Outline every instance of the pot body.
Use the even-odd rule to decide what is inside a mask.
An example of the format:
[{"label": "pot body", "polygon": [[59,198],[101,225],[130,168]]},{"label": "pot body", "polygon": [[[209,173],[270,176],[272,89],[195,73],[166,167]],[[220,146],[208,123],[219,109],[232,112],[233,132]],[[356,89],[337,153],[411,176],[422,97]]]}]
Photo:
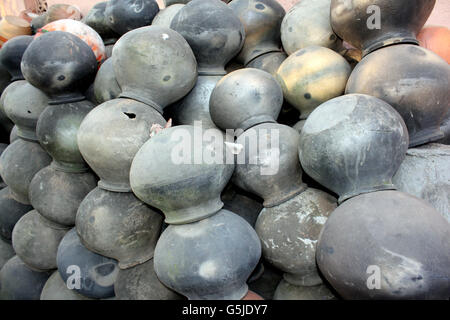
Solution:
[{"label": "pot body", "polygon": [[157,276],[165,285],[192,300],[206,299],[237,300],[243,298],[248,292],[246,281],[257,264],[261,254],[260,242],[253,228],[242,218],[226,210],[222,210],[211,217],[197,222],[181,225],[171,225],[162,234],[157,244],[155,251],[154,265]]},{"label": "pot body", "polygon": [[395,45],[376,51],[362,59],[360,63],[356,66],[347,83],[346,93],[360,93],[375,96],[387,102],[399,112],[403,118],[409,131],[410,141],[409,147],[412,147],[435,141],[443,137],[440,126],[446,112],[450,107],[450,94],[448,89],[450,85],[450,66],[441,58],[429,50],[413,45]]},{"label": "pot body", "polygon": [[14,250],[11,244],[0,238],[0,270],[5,265],[8,260],[12,258],[15,254]]},{"label": "pot body", "polygon": [[114,39],[120,36],[116,33],[109,27],[105,13],[106,8],[107,4],[107,0],[103,2],[100,2],[94,5],[84,17],[82,21],[96,31],[102,38],[105,45],[110,39]]},{"label": "pot body", "polygon": [[325,284],[321,284],[314,286],[298,286],[294,285],[283,279],[279,284],[276,289],[273,299],[276,300],[334,300],[338,299],[335,296]]},{"label": "pot body", "polygon": [[107,59],[101,66],[96,76],[94,83],[94,93],[96,101],[100,104],[109,100],[116,99],[120,95],[121,91],[116,79],[114,72],[113,66],[112,59]]},{"label": "pot body", "polygon": [[66,282],[62,279],[58,271],[54,271],[45,284],[43,288],[40,296],[40,300],[89,300],[89,298],[83,296],[75,292],[74,290],[68,289]]},{"label": "pot body", "polygon": [[94,188],[85,198],[80,205],[78,211],[76,218],[76,227],[82,243],[86,248],[94,252],[119,261],[119,268],[124,269],[129,268],[147,261],[153,257],[154,248],[161,230],[162,220],[162,216],[140,201],[131,193],[120,193],[108,191],[98,188]]},{"label": "pot body", "polygon": [[21,61],[24,53],[27,48],[33,40],[32,36],[25,35],[21,35],[13,38],[1,47],[0,60],[0,64],[8,71],[11,76],[11,81],[22,80],[23,78],[21,67]]},{"label": "pot body", "polygon": [[0,190],[0,236],[4,239],[11,240],[13,229],[19,219],[25,214],[34,208],[30,205],[21,203],[15,200],[13,196],[10,191],[10,187],[6,187]]},{"label": "pot body", "polygon": [[153,27],[154,26],[158,26],[166,28],[170,28],[172,20],[173,20],[176,15],[185,5],[185,4],[180,3],[176,3],[168,6],[160,11],[155,17],[152,22]]},{"label": "pot body", "polygon": [[323,104],[313,111],[305,123],[300,135],[299,156],[302,167],[309,176],[327,188],[339,195],[339,203],[358,194],[380,190],[395,189],[392,183],[392,177],[404,159],[408,144],[408,133],[404,122],[401,117],[390,105],[379,99],[366,95],[352,94],[333,99]]},{"label": "pot body", "polygon": [[116,99],[105,102],[93,109],[83,120],[78,131],[78,147],[84,159],[96,174],[100,177],[99,186],[107,190],[122,192],[130,192],[129,173],[132,161],[139,148],[150,138],[150,130],[153,124],[158,124],[164,126],[166,122],[160,113],[146,105],[137,101],[129,99]]},{"label": "pot body", "polygon": [[279,67],[282,63],[287,57],[286,53],[282,52],[270,52],[264,54],[257,57],[247,64],[247,68],[252,68],[259,69],[270,73],[274,78],[276,74]]},{"label": "pot body", "polygon": [[[82,244],[75,227],[68,232],[61,241],[57,253],[57,260],[58,272],[62,282],[66,284],[66,291],[70,285],[70,291],[77,293],[85,297],[96,299],[106,299],[114,296],[114,286],[119,270],[118,264],[116,260],[97,254],[89,250]],[[73,277],[78,275],[79,278]]]},{"label": "pot body", "polygon": [[331,214],[322,230],[317,246],[316,256],[318,265],[324,276],[344,299],[447,299],[450,288],[449,278],[450,248],[450,225],[441,215],[425,202],[413,196],[397,191],[380,191],[361,195],[346,201]]}]

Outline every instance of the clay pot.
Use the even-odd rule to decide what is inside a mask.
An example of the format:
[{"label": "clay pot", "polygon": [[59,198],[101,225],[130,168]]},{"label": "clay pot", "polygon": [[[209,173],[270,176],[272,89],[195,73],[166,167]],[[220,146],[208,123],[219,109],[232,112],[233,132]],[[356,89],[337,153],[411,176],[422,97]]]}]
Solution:
[{"label": "clay pot", "polygon": [[0,157],[0,171],[3,181],[10,187],[11,193],[14,199],[24,204],[29,204],[28,191],[29,184],[36,173],[43,168],[49,165],[52,159],[38,143],[24,140],[22,139],[18,139],[9,145]]},{"label": "clay pot", "polygon": [[362,93],[377,97],[387,102],[399,112],[403,118],[409,131],[410,141],[409,147],[412,147],[435,141],[443,137],[440,126],[449,105],[450,67],[444,60],[429,50],[413,45],[395,45],[377,51],[363,58],[353,71],[347,83],[346,93]]},{"label": "clay pot", "polygon": [[[78,37],[68,32],[56,31],[45,33],[37,38],[31,43],[23,56],[21,66],[25,79],[51,97],[50,104],[56,104],[80,101],[84,99],[83,93],[94,79],[97,68],[97,62],[94,53],[88,45]],[[52,60],[52,64],[47,62]]]},{"label": "clay pot", "polygon": [[13,38],[18,36],[25,35],[31,35],[31,27],[29,22],[24,19],[14,16],[6,15],[8,16],[4,16],[2,20],[0,20],[0,49],[8,41]]},{"label": "clay pot", "polygon": [[236,143],[243,146],[243,150],[237,157],[237,163],[232,182],[239,187],[264,199],[264,207],[272,207],[278,205],[294,197],[306,189],[306,185],[302,183],[302,170],[299,162],[297,153],[300,136],[295,130],[285,125],[268,123],[256,126],[246,131],[237,138]]},{"label": "clay pot", "polygon": [[262,204],[254,199],[246,195],[239,193],[233,188],[229,188],[223,192],[221,196],[221,200],[225,203],[223,208],[236,214],[240,216],[246,220],[252,227],[254,227],[258,216],[263,208]]},{"label": "clay pot", "polygon": [[108,0],[105,11],[106,20],[109,27],[114,31],[120,35],[122,35],[134,29],[150,25],[154,17],[159,11],[158,3],[154,0]]},{"label": "clay pot", "polygon": [[0,190],[0,236],[4,239],[11,240],[12,234],[13,229],[18,220],[25,214],[33,209],[33,207],[29,205],[20,203],[14,199],[10,191],[10,187],[6,187]]},{"label": "clay pot", "polygon": [[445,60],[450,64],[450,51],[449,47],[450,41],[450,31],[447,27],[433,26],[428,26],[421,30],[417,37],[421,46],[435,53]]},{"label": "clay pot", "polygon": [[396,189],[392,183],[392,177],[405,157],[408,144],[408,134],[404,123],[401,117],[390,105],[379,99],[367,95],[353,94],[332,99],[318,107],[307,119],[300,136],[299,155],[302,167],[309,176],[322,185],[339,195],[339,204],[345,200],[360,194],[380,190]]},{"label": "clay pot", "polygon": [[3,108],[5,113],[15,124],[17,128],[17,134],[20,138],[32,141],[37,141],[36,130],[36,126],[39,117],[48,104],[48,97],[40,90],[36,88],[26,81],[24,80],[19,80],[12,83],[7,95],[5,97],[3,103]]},{"label": "clay pot", "polygon": [[50,23],[54,21],[58,21],[62,19],[66,19],[81,20],[82,15],[79,9],[76,7],[72,5],[66,4],[54,4],[49,7],[47,13],[47,23]]},{"label": "clay pot", "polygon": [[94,188],[85,198],[80,205],[76,217],[76,225],[78,233],[84,246],[88,249],[94,252],[119,261],[119,268],[124,269],[129,268],[147,261],[153,257],[154,248],[161,230],[162,220],[162,216],[140,201],[131,193],[117,192],[112,192],[98,188]]},{"label": "clay pot", "polygon": [[418,44],[416,36],[422,28],[433,10],[436,0],[398,0],[394,2],[389,0],[376,0],[368,2],[364,0],[340,1],[342,0],[331,0],[331,10],[330,17],[332,27],[338,36],[358,49],[363,49],[363,56],[382,47],[400,43],[411,43]]},{"label": "clay pot", "polygon": [[283,278],[279,284],[276,289],[273,299],[276,300],[334,300],[338,299],[335,296],[325,284],[321,284],[314,286],[298,286],[291,284]]},{"label": "clay pot", "polygon": [[229,6],[241,20],[245,30],[245,41],[242,49],[236,59],[241,63],[247,66],[252,60],[266,53],[280,51],[281,46],[280,31],[281,23],[285,15],[285,10],[277,0],[235,0],[230,2]]},{"label": "clay pot", "polygon": [[435,210],[422,200],[398,191],[382,191],[364,194],[348,200],[337,208],[329,217],[322,231],[318,242],[316,255],[318,266],[327,280],[344,299],[447,299],[450,288],[449,278],[450,250],[450,224]]},{"label": "clay pot", "polygon": [[158,13],[154,18],[152,22],[152,25],[166,28],[170,28],[171,23],[173,19],[179,11],[180,10],[186,5],[181,3],[177,3],[169,6],[168,6],[160,11]]},{"label": "clay pot", "polygon": [[109,298],[114,296],[114,286],[119,270],[119,268],[116,260],[94,253],[83,246],[77,233],[75,227],[68,232],[61,241],[57,253],[57,260],[58,272],[64,283],[70,286],[70,290],[88,298],[101,299]]},{"label": "clay pot", "polygon": [[278,270],[267,263],[264,263],[263,270],[264,271],[261,277],[255,281],[249,283],[249,288],[256,293],[266,300],[272,300],[276,288],[277,288],[278,284],[282,279],[282,273]]},{"label": "clay pot", "polygon": [[164,126],[166,122],[158,112],[146,105],[137,101],[129,99],[114,99],[106,102],[96,107],[85,117],[78,130],[78,143],[79,149],[83,157],[95,173],[100,177],[99,186],[104,189],[119,192],[130,192],[129,173],[131,163],[136,153],[139,149],[150,137],[150,130],[153,124],[158,124]]},{"label": "clay pot", "polygon": [[331,212],[337,207],[336,199],[322,191],[309,188],[297,196],[277,206],[270,208],[264,208],[261,212],[255,225],[255,229],[262,243],[263,257],[270,263],[279,269],[285,272],[283,276],[285,280],[292,284],[300,286],[313,286],[323,283],[318,273],[315,260],[316,244],[321,230]]},{"label": "clay pot", "polygon": [[283,52],[271,52],[262,55],[254,59],[247,64],[247,68],[252,68],[259,69],[265,71],[269,73],[273,76],[275,76],[277,71],[279,67],[282,63],[288,56]]},{"label": "clay pot", "polygon": [[112,60],[117,81],[122,90],[120,97],[129,98],[145,103],[162,113],[163,108],[185,96],[194,86],[197,78],[197,71],[195,58],[188,44],[181,35],[171,29],[154,26],[150,26],[134,30],[121,37],[114,46]]},{"label": "clay pot", "polygon": [[299,50],[311,46],[316,46],[325,47],[333,50],[337,50],[342,46],[342,41],[337,37],[332,28],[330,21],[330,8],[331,0],[315,0],[313,1],[301,1],[297,3],[288,11],[281,24],[281,39],[285,52],[290,55]]},{"label": "clay pot", "polygon": [[90,299],[79,294],[74,290],[69,289],[65,281],[61,277],[58,271],[54,271],[45,284],[43,288],[40,296],[40,300],[90,300]]},{"label": "clay pot", "polygon": [[[1,95],[4,89],[10,84],[11,80],[11,76],[8,71],[2,64],[0,61],[0,95]],[[1,58],[1,53],[0,56]]]},{"label": "clay pot", "polygon": [[223,76],[198,76],[196,85],[183,99],[172,106],[171,109],[175,121],[180,124],[185,125],[194,125],[196,121],[201,121],[202,127],[206,129],[211,128],[217,128],[211,118],[210,111],[210,96],[217,83]]},{"label": "clay pot", "polygon": [[225,76],[218,82],[211,95],[210,102],[210,111],[212,119],[217,126],[223,130],[232,129],[239,129],[246,130],[256,125],[267,122],[275,122],[280,112],[283,101],[283,96],[281,88],[273,76],[268,73],[261,70],[249,68],[239,70],[235,71]]},{"label": "clay pot", "polygon": [[[211,129],[204,131],[199,127],[182,125],[163,130],[144,144],[133,159],[130,172],[130,180],[132,189],[138,198],[150,205],[163,211],[166,218],[165,222],[169,224],[180,224],[189,223],[203,219],[215,214],[224,206],[220,198],[220,194],[230,179],[234,169],[234,161],[226,157],[225,146],[222,133],[216,129]],[[147,160],[151,157],[152,161]]]},{"label": "clay pot", "polygon": [[241,299],[244,300],[264,300],[263,298],[256,293],[252,291],[249,290],[245,297]]},{"label": "clay pot", "polygon": [[301,129],[302,131],[304,125],[306,121],[307,120],[301,120],[297,122],[293,127],[293,129],[297,130],[300,134],[301,133]]},{"label": "clay pot", "polygon": [[58,246],[62,238],[67,232],[69,228],[55,223],[45,218],[34,209],[20,218],[13,229],[12,238],[13,247],[17,255],[31,268],[37,270],[47,270],[56,269],[56,255]]},{"label": "clay pot", "polygon": [[1,48],[0,55],[0,64],[8,71],[11,76],[10,81],[23,80],[23,77],[21,69],[21,61],[25,51],[31,43],[33,41],[33,37],[24,35],[25,36],[18,36],[11,40]]},{"label": "clay pot", "polygon": [[439,144],[431,143],[420,147],[408,149],[405,159],[400,166],[393,179],[394,184],[399,190],[425,200],[439,212],[450,222],[450,146]]},{"label": "clay pot", "polygon": [[342,56],[330,49],[316,46],[311,46],[296,52],[291,55],[282,63],[277,72],[276,78],[282,87],[284,96],[289,103],[300,111],[300,119],[306,119],[313,110],[321,104],[344,93],[346,84],[351,72],[351,68],[349,64]]},{"label": "clay pot", "polygon": [[17,256],[13,256],[3,267],[0,271],[0,300],[39,300],[40,298],[41,292],[46,282],[51,274],[50,272],[39,272],[31,269]]},{"label": "clay pot", "polygon": [[154,270],[154,260],[151,259],[144,263],[131,268],[119,271],[117,279],[114,285],[114,291],[118,300],[180,300],[184,298],[162,284],[159,280]]},{"label": "clay pot", "polygon": [[30,201],[33,206],[41,215],[50,220],[64,226],[73,226],[75,222],[76,213],[81,202],[88,193],[97,186],[97,179],[91,172],[77,173],[68,173],[57,169],[52,165],[44,168],[37,173],[32,180],[29,187],[29,195]]},{"label": "clay pot", "polygon": [[68,32],[75,35],[85,42],[91,48],[95,55],[98,63],[101,64],[106,58],[105,47],[102,39],[98,33],[94,29],[87,25],[79,21],[74,20],[70,19],[61,19],[63,20],[58,20],[45,25],[35,36],[35,38],[39,37],[43,34],[48,32],[57,31],[61,31]]},{"label": "clay pot", "polygon": [[229,300],[235,300],[242,299],[248,292],[246,281],[257,264],[261,254],[261,247],[260,242],[253,228],[242,218],[226,210],[221,210],[211,217],[197,222],[181,225],[171,225],[163,232],[157,244],[155,251],[154,265],[157,276],[163,284],[192,300],[208,300],[212,299]]},{"label": "clay pot", "polygon": [[10,144],[14,142],[15,140],[19,139],[17,129],[18,129],[17,126],[14,125],[11,131],[10,132]]},{"label": "clay pot", "polygon": [[192,0],[163,0],[164,3],[166,7],[168,7],[175,4],[185,4],[191,1]]},{"label": "clay pot", "polygon": [[[15,254],[14,250],[12,246],[9,242],[7,242],[1,238],[0,239],[0,269],[4,266],[7,261],[12,258]],[[1,285],[0,287],[1,289]]]},{"label": "clay pot", "polygon": [[94,5],[86,15],[83,19],[82,22],[89,26],[97,32],[102,38],[105,45],[116,41],[119,36],[109,27],[105,13],[106,8],[107,4],[107,0],[103,2],[100,2]]},{"label": "clay pot", "polygon": [[88,168],[80,152],[77,142],[77,135],[80,125],[87,114],[93,109],[94,105],[86,100],[81,101],[48,106],[41,114],[38,121],[36,129],[36,134],[42,147],[52,156],[53,160],[52,165],[58,170],[77,173],[82,172],[86,172]]},{"label": "clay pot", "polygon": [[447,114],[442,122],[441,126],[440,128],[444,135],[444,137],[436,142],[443,144],[450,145],[450,108],[447,113]]},{"label": "clay pot", "polygon": [[171,29],[177,31],[186,39],[193,51],[199,67],[199,75],[226,75],[224,67],[232,58],[238,54],[244,44],[245,36],[244,26],[231,8],[219,0],[192,0],[181,9],[173,19],[171,25]]},{"label": "clay pot", "polygon": [[117,98],[120,94],[121,90],[115,76],[114,72],[112,59],[107,59],[101,66],[96,76],[93,86],[94,93],[96,101],[100,104],[106,101],[112,100]]}]

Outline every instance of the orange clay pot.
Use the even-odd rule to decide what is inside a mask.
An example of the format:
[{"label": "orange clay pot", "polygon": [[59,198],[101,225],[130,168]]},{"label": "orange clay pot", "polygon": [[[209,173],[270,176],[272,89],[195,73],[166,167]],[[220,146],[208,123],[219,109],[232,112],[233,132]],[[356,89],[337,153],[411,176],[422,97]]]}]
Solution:
[{"label": "orange clay pot", "polygon": [[14,37],[21,35],[31,35],[31,27],[29,22],[21,18],[14,16],[5,16],[0,22],[0,49],[4,43]]},{"label": "orange clay pot", "polygon": [[447,27],[439,26],[428,26],[421,30],[417,37],[419,41],[421,46],[428,49],[432,51],[441,57],[445,60],[450,64],[450,31]]}]

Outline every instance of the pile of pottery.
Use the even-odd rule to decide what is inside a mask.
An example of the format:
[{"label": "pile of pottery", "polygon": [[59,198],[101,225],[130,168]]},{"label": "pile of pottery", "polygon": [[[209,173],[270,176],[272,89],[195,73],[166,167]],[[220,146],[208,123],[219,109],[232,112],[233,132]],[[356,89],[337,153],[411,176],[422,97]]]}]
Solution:
[{"label": "pile of pottery", "polygon": [[435,0],[353,1],[327,0],[301,1],[287,13],[276,0],[211,0],[167,1],[161,11],[155,0],[140,1],[139,11],[124,0],[112,0],[96,4],[86,16],[66,16],[44,23],[34,36],[18,36],[7,41],[0,51],[0,107],[1,141],[0,172],[0,299],[101,299],[138,300],[340,299],[448,299],[450,294],[450,95],[450,65],[438,55],[418,45],[417,36],[434,7]]}]

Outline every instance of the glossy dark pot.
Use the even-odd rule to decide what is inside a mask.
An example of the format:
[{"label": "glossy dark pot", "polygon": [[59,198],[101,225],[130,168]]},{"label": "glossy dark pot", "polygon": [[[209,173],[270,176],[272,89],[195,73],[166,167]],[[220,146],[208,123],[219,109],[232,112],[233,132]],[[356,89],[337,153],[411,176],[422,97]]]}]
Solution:
[{"label": "glossy dark pot", "polygon": [[36,88],[26,81],[24,80],[19,80],[11,84],[11,89],[8,89],[8,94],[4,97],[3,106],[5,113],[14,123],[17,127],[17,134],[20,138],[28,140],[37,141],[36,130],[36,125],[40,115],[48,105],[48,97],[40,90]]},{"label": "glossy dark pot", "polygon": [[32,206],[44,217],[52,221],[65,226],[73,226],[75,222],[76,213],[81,202],[89,192],[97,186],[97,180],[94,174],[90,172],[78,173],[69,173],[59,170],[52,165],[44,168],[37,173],[32,180],[29,187],[29,196]]},{"label": "glossy dark pot", "polygon": [[299,156],[302,167],[309,176],[322,185],[339,195],[339,204],[347,199],[363,193],[381,190],[396,189],[392,183],[392,177],[404,159],[408,144],[408,133],[404,122],[401,117],[390,105],[379,99],[367,95],[353,94],[332,99],[323,104],[313,111],[306,121],[300,135]]},{"label": "glossy dark pot", "polygon": [[313,110],[321,104],[344,93],[346,84],[351,72],[350,64],[341,55],[330,49],[316,46],[311,46],[297,51],[288,57],[280,66],[277,72],[276,78],[282,87],[285,99],[294,107],[299,110],[301,119],[306,119]]},{"label": "glossy dark pot", "polygon": [[448,299],[450,288],[449,276],[450,253],[450,225],[440,214],[424,201],[404,193],[396,191],[381,191],[364,194],[348,200],[337,208],[329,217],[321,233],[317,246],[316,259],[321,272],[343,299]]},{"label": "glossy dark pot", "polygon": [[45,284],[43,288],[40,296],[40,300],[90,300],[90,299],[79,294],[75,291],[68,288],[66,283],[61,277],[58,271],[54,271]]},{"label": "glossy dark pot", "polygon": [[368,55],[356,66],[347,83],[346,93],[359,93],[371,95],[386,101],[400,113],[404,120],[408,129],[410,138],[409,148],[441,139],[444,135],[440,129],[441,122],[450,106],[450,67],[447,62],[434,53],[422,47],[411,45],[395,45],[378,50]]},{"label": "glossy dark pot", "polygon": [[199,75],[226,75],[224,67],[232,58],[238,54],[244,44],[245,36],[245,29],[241,22],[232,9],[219,0],[192,0],[184,7],[179,11],[172,21],[171,28],[181,34],[188,42],[194,53],[199,67]]},{"label": "glossy dark pot", "polygon": [[101,66],[96,76],[93,86],[94,93],[96,101],[100,104],[107,101],[117,98],[120,94],[121,90],[115,76],[113,66],[112,59],[107,59]]},{"label": "glossy dark pot", "polygon": [[20,218],[25,214],[33,209],[32,205],[23,204],[15,200],[10,191],[10,187],[6,187],[0,190],[0,236],[7,240],[11,240],[12,232],[15,225]]},{"label": "glossy dark pot", "polygon": [[53,157],[53,165],[56,169],[67,172],[86,172],[88,168],[80,152],[77,142],[77,135],[81,123],[87,114],[93,109],[94,105],[87,100],[81,101],[48,106],[41,114],[37,123],[36,134],[42,147]]},{"label": "glossy dark pot", "polygon": [[24,79],[21,69],[21,61],[23,57],[24,53],[33,40],[33,37],[24,35],[25,36],[18,36],[6,42],[2,47],[0,53],[0,64],[10,73],[11,77],[11,81],[22,80]]},{"label": "glossy dark pot", "polygon": [[362,0],[343,1],[339,0],[332,0],[330,14],[332,27],[338,36],[355,47],[363,50],[363,56],[379,48],[399,43],[413,43],[418,44],[416,37],[430,15],[434,7],[436,0],[374,0],[370,1]]},{"label": "glossy dark pot", "polygon": [[130,192],[131,188],[129,182],[129,172],[132,161],[136,153],[139,149],[150,137],[150,130],[153,124],[158,124],[164,126],[166,122],[162,116],[155,110],[147,105],[131,99],[114,99],[106,102],[96,107],[85,117],[78,130],[78,143],[79,149],[83,157],[92,169],[100,178],[99,186],[107,190],[122,192]]},{"label": "glossy dark pot", "polygon": [[242,49],[236,59],[243,64],[246,65],[254,59],[266,53],[280,51],[281,43],[280,27],[285,14],[285,10],[277,0],[232,0],[229,4],[244,26],[245,32],[245,41]]},{"label": "glossy dark pot", "polygon": [[298,286],[291,284],[287,281],[283,279],[279,284],[276,289],[273,299],[276,300],[334,300],[338,299],[335,296],[325,284],[321,284],[314,286]]},{"label": "glossy dark pot", "polygon": [[295,130],[287,126],[275,123],[268,123],[256,126],[246,131],[237,138],[236,143],[243,146],[243,150],[237,157],[237,162],[235,172],[232,180],[234,184],[247,191],[257,195],[264,199],[264,207],[272,207],[282,203],[294,197],[306,189],[306,185],[302,183],[302,170],[299,162],[297,153],[300,136]]},{"label": "glossy dark pot", "polygon": [[273,76],[275,76],[277,71],[279,67],[287,57],[286,53],[282,52],[271,52],[262,55],[254,59],[247,64],[247,68],[252,68],[259,69],[265,71],[269,73]]},{"label": "glossy dark pot", "polygon": [[47,280],[51,274],[50,272],[39,272],[31,269],[17,256],[13,256],[3,267],[0,271],[0,300],[39,300],[41,292]]},{"label": "glossy dark pot", "polygon": [[[148,140],[137,153],[132,163],[130,173],[131,188],[138,198],[152,206],[162,210],[166,218],[165,222],[169,224],[181,224],[194,222],[213,215],[223,207],[223,203],[220,198],[220,194],[228,182],[234,170],[234,163],[233,158],[226,158],[225,146],[222,133],[217,129],[210,129],[206,132],[199,127],[183,125],[165,129]],[[196,152],[189,152],[195,148]],[[152,161],[147,160],[152,156]],[[159,156],[154,158],[155,153]]]},{"label": "glossy dark pot", "polygon": [[116,39],[120,36],[112,30],[107,22],[107,18],[105,14],[106,7],[108,2],[104,1],[105,2],[100,2],[94,5],[84,17],[82,21],[83,22],[95,30],[102,38],[105,44],[107,44]]},{"label": "glossy dark pot", "polygon": [[248,292],[247,280],[260,259],[261,253],[260,240],[252,227],[242,218],[227,210],[222,210],[211,217],[197,222],[181,225],[171,225],[162,233],[155,250],[154,265],[157,276],[163,284],[192,300],[208,300],[212,299],[229,300],[237,300],[243,298]]},{"label": "glossy dark pot", "polygon": [[239,129],[246,130],[251,127],[266,122],[275,122],[280,112],[283,101],[283,94],[280,86],[272,75],[261,70],[250,68],[245,68],[233,72],[225,76],[218,82],[211,95],[210,102],[210,109],[211,117],[215,124],[223,130],[232,129]]},{"label": "glossy dark pot", "polygon": [[49,165],[51,161],[50,157],[40,145],[36,142],[27,141],[22,139],[18,139],[9,145],[5,150],[0,157],[0,173],[3,180],[10,188],[13,196],[17,201],[25,204],[29,204],[28,190],[30,182],[36,173],[43,168]]},{"label": "glossy dark pot", "polygon": [[158,26],[168,28],[170,28],[172,20],[176,15],[185,5],[186,4],[179,3],[175,3],[177,4],[172,4],[161,10],[155,17],[152,22],[153,27],[154,26]]},{"label": "glossy dark pot", "polygon": [[17,256],[31,268],[37,270],[46,270],[57,269],[56,256],[58,247],[61,240],[67,232],[69,228],[55,223],[45,218],[41,215],[36,210],[32,210],[20,218],[13,229],[12,238],[12,244]]},{"label": "glossy dark pot", "polygon": [[140,201],[131,193],[121,193],[104,190],[99,188],[94,188],[85,198],[80,205],[78,211],[76,218],[76,225],[78,233],[84,246],[94,252],[119,261],[119,268],[126,269],[145,262],[153,257],[154,249],[155,245],[160,233],[163,219],[161,215]]},{"label": "glossy dark pot", "polygon": [[180,300],[185,298],[163,285],[158,278],[154,270],[154,259],[151,259],[144,263],[131,268],[119,271],[117,279],[114,285],[114,289],[117,300]]},{"label": "glossy dark pot", "polygon": [[[4,265],[5,263],[15,255],[14,249],[10,243],[0,238],[0,270]],[[1,284],[0,287],[1,289]]]},{"label": "glossy dark pot", "polygon": [[109,27],[114,31],[120,35],[122,35],[134,29],[150,25],[154,17],[159,11],[158,3],[154,0],[108,0],[105,11],[106,20]]},{"label": "glossy dark pot", "polygon": [[34,86],[42,90],[51,97],[50,104],[66,103],[83,100],[84,98],[83,93],[94,79],[97,68],[97,62],[96,57],[90,46],[78,37],[68,32],[55,31],[45,33],[34,40],[27,49],[23,56],[21,67],[24,77],[28,81]]},{"label": "glossy dark pot", "polygon": [[68,232],[61,241],[57,253],[57,261],[58,271],[64,283],[68,284],[73,291],[84,296],[89,298],[100,299],[108,298],[114,296],[114,286],[119,270],[118,264],[116,260],[97,254],[89,250],[82,244],[75,227]]},{"label": "glossy dark pot", "polygon": [[197,77],[197,64],[193,52],[184,38],[178,33],[170,29],[156,26],[150,26],[134,30],[121,37],[114,46],[112,60],[117,81],[122,90],[120,97],[129,98],[142,102],[156,109],[161,113],[166,106],[182,98],[194,87]]}]

